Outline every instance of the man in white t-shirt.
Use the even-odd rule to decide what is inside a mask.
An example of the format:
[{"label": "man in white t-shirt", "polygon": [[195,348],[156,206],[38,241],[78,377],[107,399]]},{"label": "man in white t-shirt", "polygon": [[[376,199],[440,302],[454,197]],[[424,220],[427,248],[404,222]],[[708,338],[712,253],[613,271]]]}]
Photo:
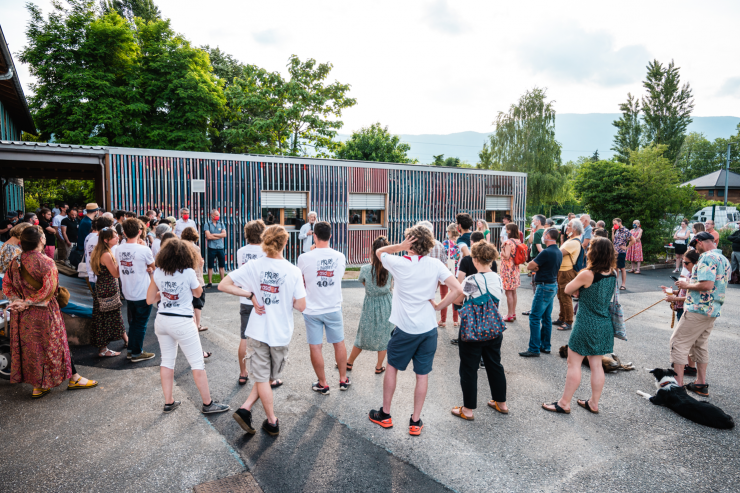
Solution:
[{"label": "man in white t-shirt", "polygon": [[127,219],[122,225],[126,240],[125,244],[120,244],[115,253],[116,260],[119,267],[120,278],[123,295],[127,302],[127,309],[129,321],[129,341],[127,350],[128,356],[133,363],[139,362],[154,358],[155,354],[143,351],[143,344],[152,307],[146,302],[147,292],[150,282],[150,273],[154,271],[154,258],[151,251],[146,245],[142,245],[138,241],[141,230],[139,219]]},{"label": "man in white t-shirt", "polygon": [[340,390],[347,390],[351,383],[346,375],[347,367],[347,355],[344,340],[343,320],[341,307],[342,303],[341,283],[346,265],[345,255],[329,247],[331,235],[331,224],[323,221],[314,224],[313,233],[315,248],[299,256],[297,266],[301,271],[305,282],[307,295],[306,308],[303,313],[310,352],[310,358],[318,379],[311,389],[326,396],[331,392],[326,379],[322,349],[323,335],[325,329],[327,342],[334,345],[335,358],[340,375]]},{"label": "man in white t-shirt", "polygon": [[[389,321],[396,325],[387,348],[388,365],[383,386],[383,406],[378,410],[372,410],[369,414],[370,420],[384,428],[393,427],[390,413],[392,397],[395,390],[398,370],[404,371],[412,359],[416,376],[416,387],[414,395],[414,410],[409,423],[409,434],[420,435],[423,425],[420,416],[427,390],[428,379],[437,345],[437,323],[435,310],[442,310],[451,304],[462,292],[461,286],[447,267],[437,260],[427,256],[434,245],[434,238],[426,227],[416,226],[405,230],[405,240],[400,244],[380,248],[376,252],[384,267],[392,274],[394,281],[392,308]],[[438,282],[442,282],[449,288],[449,292],[439,304],[435,303],[434,298]],[[408,253],[403,256],[391,255],[403,251]]]},{"label": "man in white t-shirt", "polygon": [[197,224],[190,218],[190,212],[188,208],[181,208],[180,211],[180,218],[175,223],[174,233],[179,239],[184,229],[188,227],[193,227],[198,232]]},{"label": "man in white t-shirt", "polygon": [[254,304],[254,314],[249,319],[245,333],[247,337],[247,362],[250,375],[255,383],[247,400],[232,416],[249,435],[256,432],[252,425],[251,406],[261,399],[267,418],[261,427],[269,434],[275,436],[279,434],[279,424],[273,408],[273,397],[271,385],[283,370],[287,361],[288,347],[294,331],[293,308],[302,312],[306,306],[306,293],[300,270],[281,256],[289,237],[283,226],[274,225],[267,228],[262,236],[263,241],[262,248],[267,256],[250,261],[228,275],[218,285],[219,291],[250,299]]},{"label": "man in white t-shirt", "polygon": [[[261,247],[261,236],[265,228],[265,223],[260,219],[251,221],[244,227],[244,233],[248,244],[238,249],[237,254],[238,267],[242,267],[250,261],[265,257],[265,254]],[[246,363],[246,355],[247,341],[246,330],[250,316],[253,310],[253,304],[251,300],[241,296],[240,301],[241,339],[238,350],[238,355],[240,368],[239,385],[245,385],[248,379],[248,371]],[[270,383],[276,386],[279,382],[275,381]]]}]

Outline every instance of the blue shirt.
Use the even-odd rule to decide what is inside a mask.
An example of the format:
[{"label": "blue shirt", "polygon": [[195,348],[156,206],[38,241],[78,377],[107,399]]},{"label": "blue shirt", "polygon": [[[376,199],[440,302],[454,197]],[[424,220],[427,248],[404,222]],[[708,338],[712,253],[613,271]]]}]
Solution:
[{"label": "blue shirt", "polygon": [[[208,231],[212,234],[218,234],[226,230],[223,224],[220,220],[215,223],[211,221],[206,222],[204,227],[204,231]],[[224,238],[218,238],[220,239],[207,240],[207,248],[212,249],[224,249]]]},{"label": "blue shirt", "polygon": [[86,214],[80,223],[78,228],[77,245],[77,250],[84,251],[85,240],[91,231],[92,221]]},{"label": "blue shirt", "polygon": [[554,244],[542,250],[533,261],[538,265],[538,269],[535,273],[534,282],[537,283],[547,283],[545,284],[557,283],[557,275],[562,262],[562,253],[558,247]]}]

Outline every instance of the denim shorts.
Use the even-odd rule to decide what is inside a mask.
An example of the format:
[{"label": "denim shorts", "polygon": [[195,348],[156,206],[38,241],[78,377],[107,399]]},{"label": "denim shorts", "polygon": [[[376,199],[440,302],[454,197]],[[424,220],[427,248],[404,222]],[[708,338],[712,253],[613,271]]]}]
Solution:
[{"label": "denim shorts", "polygon": [[214,270],[215,264],[216,259],[218,259],[218,264],[219,268],[225,268],[225,256],[224,249],[217,249],[207,248],[208,265],[208,269]]},{"label": "denim shorts", "polygon": [[318,315],[309,315],[303,314],[306,327],[307,339],[309,345],[321,345],[323,341],[324,328],[326,332],[326,342],[332,344],[344,341],[343,319],[341,310],[335,312]]},{"label": "denim shorts", "polygon": [[393,331],[387,347],[387,354],[388,364],[400,371],[405,371],[410,361],[413,360],[414,364],[414,372],[418,375],[426,375],[432,371],[432,365],[437,346],[437,329],[436,327],[427,332],[420,334],[409,334],[397,327]]}]

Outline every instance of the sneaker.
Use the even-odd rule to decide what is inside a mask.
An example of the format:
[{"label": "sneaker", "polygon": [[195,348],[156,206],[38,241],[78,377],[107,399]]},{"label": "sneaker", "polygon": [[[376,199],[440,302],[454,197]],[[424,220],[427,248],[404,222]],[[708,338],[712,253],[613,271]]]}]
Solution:
[{"label": "sneaker", "polygon": [[238,408],[232,416],[242,429],[249,434],[255,434],[257,430],[252,427],[252,416],[251,411],[242,408]]},{"label": "sneaker", "polygon": [[272,436],[276,436],[279,435],[279,423],[277,419],[276,420],[275,424],[273,425],[269,423],[268,419],[265,419],[262,425],[262,429]]},{"label": "sneaker", "polygon": [[539,353],[535,353],[528,351],[524,351],[526,352],[520,352],[519,355],[523,357],[539,357],[540,355]]},{"label": "sneaker", "polygon": [[224,412],[230,410],[230,407],[227,405],[219,403],[213,399],[209,405],[202,404],[202,410],[201,410],[203,414],[217,413]]},{"label": "sneaker", "polygon": [[686,389],[704,397],[708,397],[708,384],[697,384],[693,382],[686,385],[685,386]]},{"label": "sneaker", "polygon": [[207,288],[211,288],[213,287],[212,283],[209,282],[209,283],[204,286]]},{"label": "sneaker", "polygon": [[696,376],[697,374],[697,370],[695,367],[691,367],[687,364],[684,368],[684,375],[687,376]]},{"label": "sneaker", "polygon": [[312,389],[314,391],[319,393],[323,395],[329,395],[330,393],[330,388],[328,385],[324,387],[320,385],[320,381],[319,383],[318,381],[313,384]]},{"label": "sneaker", "polygon": [[371,410],[369,414],[369,420],[379,425],[384,428],[389,428],[393,426],[392,418],[391,415],[384,412],[382,406],[379,410]]},{"label": "sneaker", "polygon": [[551,325],[556,326],[563,326],[564,324],[564,322],[560,320],[557,320],[551,323],[553,324]]},{"label": "sneaker", "polygon": [[541,349],[540,352],[546,354],[551,354],[551,351],[549,350]]},{"label": "sneaker", "polygon": [[155,357],[155,353],[143,352],[138,355],[133,355],[130,359],[131,363],[135,363],[147,360],[152,359]]},{"label": "sneaker", "polygon": [[131,360],[132,358],[132,353],[131,351],[127,351],[127,355],[126,358],[127,360]]},{"label": "sneaker", "polygon": [[456,345],[459,343],[459,339],[457,338],[453,339],[450,340],[451,344]]},{"label": "sneaker", "polygon": [[415,436],[419,436],[423,428],[423,423],[421,419],[421,417],[418,421],[414,422],[413,419],[413,414],[410,418],[409,425],[409,434]]},{"label": "sneaker", "polygon": [[169,413],[173,411],[180,406],[181,402],[182,401],[173,401],[173,403],[169,404],[165,404],[163,410],[164,413]]},{"label": "sneaker", "polygon": [[346,377],[346,381],[344,382],[342,382],[340,381],[339,387],[340,385],[340,391],[344,391],[348,390],[350,385],[351,385],[351,382],[349,377]]},{"label": "sneaker", "polygon": [[532,311],[526,311],[521,313],[523,314],[521,315],[529,316],[531,312]]}]

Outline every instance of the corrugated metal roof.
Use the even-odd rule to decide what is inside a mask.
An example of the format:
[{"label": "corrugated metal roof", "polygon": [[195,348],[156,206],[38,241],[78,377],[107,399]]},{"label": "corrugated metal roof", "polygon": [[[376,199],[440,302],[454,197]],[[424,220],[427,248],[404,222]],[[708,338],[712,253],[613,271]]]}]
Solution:
[{"label": "corrugated metal roof", "polygon": [[76,145],[53,143],[42,143],[26,141],[10,141],[0,140],[0,146],[18,149],[31,149],[35,148],[40,149],[42,148],[64,150],[62,149],[73,150],[91,150],[107,152],[107,147],[95,146]]},{"label": "corrugated metal roof", "polygon": [[[720,170],[697,178],[693,180],[683,183],[682,186],[691,185],[698,189],[711,188],[723,188],[725,185],[725,170]],[[728,179],[728,188],[740,188],[740,174],[735,173],[730,171]]]}]

